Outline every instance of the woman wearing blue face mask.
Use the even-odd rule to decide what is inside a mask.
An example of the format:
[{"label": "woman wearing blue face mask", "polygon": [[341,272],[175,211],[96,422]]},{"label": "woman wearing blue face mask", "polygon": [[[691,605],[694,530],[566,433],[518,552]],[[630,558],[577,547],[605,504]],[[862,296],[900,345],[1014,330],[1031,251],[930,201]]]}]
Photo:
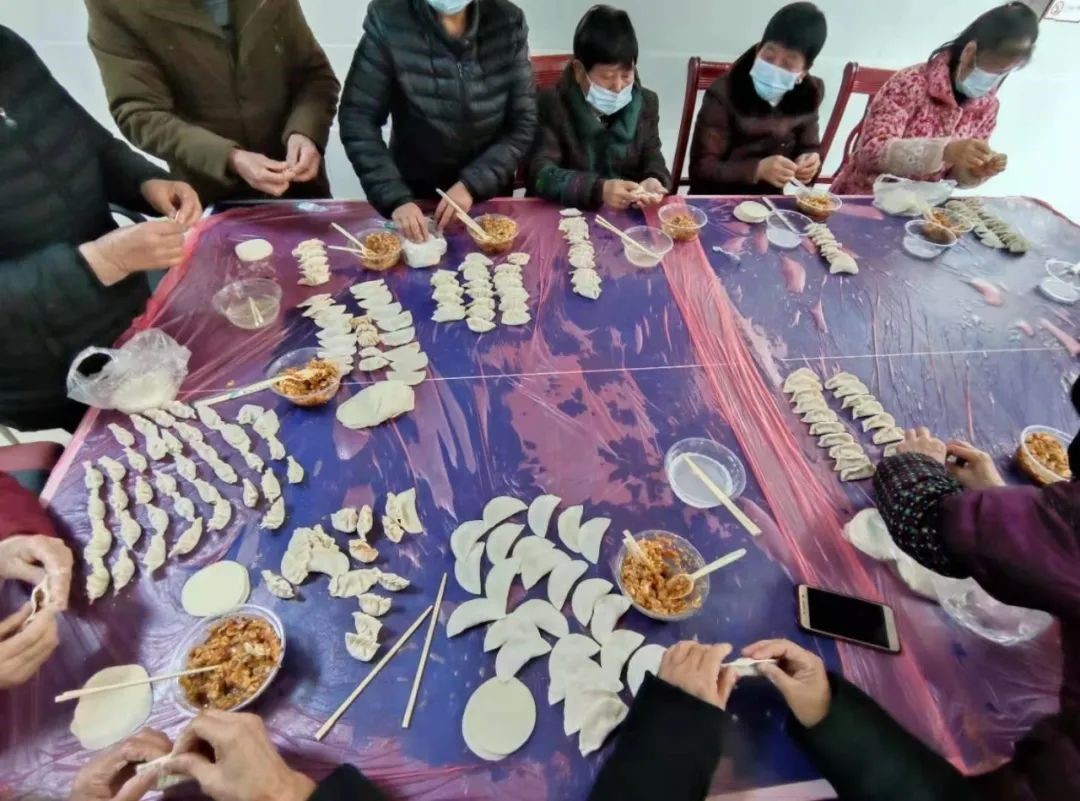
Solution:
[{"label": "woman wearing blue face mask", "polygon": [[[369,200],[383,216],[392,217],[403,234],[415,242],[428,238],[427,220],[417,201],[435,198],[438,187],[446,191],[467,212],[476,201],[512,193],[514,174],[533,141],[536,123],[535,90],[527,43],[528,31],[523,12],[509,0],[372,0],[367,9],[363,33],[341,99],[340,122],[342,142]],[[434,217],[440,230],[450,223],[455,213],[446,201],[440,201]],[[385,143],[382,129],[388,118],[392,121],[389,146]]]},{"label": "woman wearing blue face mask", "polygon": [[639,49],[636,34],[627,12],[599,4],[588,11],[581,20],[574,35],[574,56],[557,87],[541,92],[538,101],[540,125],[529,167],[529,192],[562,205],[591,210],[604,205],[617,209],[659,202],[669,190],[671,178],[662,153],[659,132],[659,102],[656,94],[641,86],[636,70]]},{"label": "woman wearing blue face mask", "polygon": [[824,83],[808,73],[827,38],[827,22],[821,11],[810,2],[797,2],[784,7],[770,20],[761,39],[735,63],[730,73],[716,80],[707,91],[697,121],[690,153],[691,194],[753,195],[775,193],[794,178],[810,184],[820,171],[819,109],[824,95]]},{"label": "woman wearing blue face mask", "polygon": [[956,179],[963,187],[975,186],[1002,172],[1008,164],[1005,155],[992,152],[988,141],[995,128],[999,109],[997,89],[1010,72],[1027,64],[1032,54],[1039,34],[1037,14],[1022,2],[1013,2],[984,13],[953,41],[936,50],[926,63],[899,71],[887,82],[869,106],[854,154],[847,159],[835,182],[833,191],[842,194],[871,194],[876,177],[886,173],[922,180]]}]

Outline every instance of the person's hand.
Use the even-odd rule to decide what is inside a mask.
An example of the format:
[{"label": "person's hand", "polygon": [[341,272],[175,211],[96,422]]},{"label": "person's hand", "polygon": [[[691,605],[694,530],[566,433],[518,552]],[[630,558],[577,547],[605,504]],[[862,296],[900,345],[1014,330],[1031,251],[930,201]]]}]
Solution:
[{"label": "person's hand", "polygon": [[800,181],[804,183],[810,182],[817,174],[821,166],[821,159],[819,153],[804,153],[797,158],[795,162],[797,168],[794,176]]},{"label": "person's hand", "polygon": [[[307,801],[316,787],[309,778],[289,768],[271,742],[261,719],[254,715],[210,710],[200,714],[179,737],[173,750],[176,755],[164,763],[163,770],[168,773],[187,776],[198,782],[202,791],[217,801]],[[213,748],[213,760],[208,759],[199,749],[203,742]]]},{"label": "person's hand", "polygon": [[831,690],[823,662],[818,656],[787,640],[768,640],[755,643],[743,649],[742,656],[754,659],[776,659],[778,664],[764,663],[757,665],[757,670],[779,690],[796,719],[806,728],[811,728],[821,722],[828,713],[831,701]]},{"label": "person's hand", "polygon": [[173,746],[168,737],[159,731],[148,728],[142,730],[108,750],[96,756],[79,771],[74,780],[68,801],[136,801],[155,788],[160,773],[160,769],[150,769],[137,774],[135,766],[167,755]]},{"label": "person's hand", "polygon": [[962,139],[949,142],[945,147],[944,156],[945,163],[956,169],[962,170],[974,174],[978,174],[985,164],[993,158],[994,153],[985,141],[974,139]]},{"label": "person's hand", "polygon": [[624,210],[632,204],[640,199],[635,196],[635,192],[640,191],[640,185],[635,182],[616,179],[609,179],[603,183],[603,204],[617,210]]},{"label": "person's hand", "polygon": [[287,191],[290,185],[289,168],[285,162],[273,160],[255,152],[233,149],[228,160],[229,169],[256,190],[278,198]]},{"label": "person's hand", "polygon": [[191,227],[198,219],[202,212],[201,202],[194,188],[185,182],[155,179],[142,183],[141,188],[142,194],[151,207],[164,216],[187,228]]},{"label": "person's hand", "polygon": [[945,443],[931,434],[927,428],[921,427],[905,431],[905,439],[896,446],[896,454],[921,454],[927,456],[944,465],[947,457],[947,449]]},{"label": "person's hand", "polygon": [[993,459],[989,454],[978,449],[969,443],[959,440],[952,440],[946,445],[948,455],[957,458],[959,462],[946,464],[948,471],[964,488],[975,490],[1006,486],[998,470]]},{"label": "person's hand", "polygon": [[184,250],[184,227],[178,223],[170,221],[154,221],[119,228],[106,234],[98,239],[80,246],[80,252],[93,272],[106,287],[116,284],[136,272],[172,268],[182,261]]},{"label": "person's hand", "polygon": [[[472,208],[474,201],[473,197],[463,183],[457,182],[445,193],[467,214]],[[435,211],[435,220],[437,229],[441,234],[456,218],[456,211],[446,199],[441,199]]]},{"label": "person's hand", "polygon": [[23,684],[36,674],[41,665],[49,658],[59,643],[59,638],[55,614],[52,609],[47,609],[36,614],[29,624],[23,627],[31,612],[31,603],[26,603],[16,612],[0,621],[0,689],[8,689]]},{"label": "person's hand", "polygon": [[1004,172],[1008,165],[1008,158],[1006,154],[996,153],[972,174],[979,178],[988,179]]},{"label": "person's hand", "polygon": [[691,641],[684,641],[676,644],[666,651],[661,662],[658,677],[697,698],[724,710],[737,680],[736,671],[723,666],[723,660],[733,651],[729,644],[707,646]]},{"label": "person's hand", "polygon": [[319,150],[315,143],[304,134],[294,133],[288,137],[286,162],[288,175],[291,181],[302,183],[315,179],[318,175],[322,160]]},{"label": "person's hand", "polygon": [[783,156],[772,156],[759,162],[755,179],[757,183],[766,183],[781,189],[785,186],[795,177],[798,168],[795,162]]},{"label": "person's hand", "polygon": [[395,209],[392,215],[392,219],[400,233],[414,243],[426,242],[429,237],[427,220],[423,212],[417,204],[411,202],[402,205]]},{"label": "person's hand", "polygon": [[639,201],[639,205],[655,205],[662,202],[663,198],[669,194],[668,188],[658,179],[653,176],[644,180],[640,185],[640,189],[656,197],[645,200]]},{"label": "person's hand", "polygon": [[35,587],[47,578],[50,597],[48,607],[58,610],[67,609],[74,558],[69,548],[57,538],[41,535],[19,535],[0,540],[0,579],[14,579]]}]

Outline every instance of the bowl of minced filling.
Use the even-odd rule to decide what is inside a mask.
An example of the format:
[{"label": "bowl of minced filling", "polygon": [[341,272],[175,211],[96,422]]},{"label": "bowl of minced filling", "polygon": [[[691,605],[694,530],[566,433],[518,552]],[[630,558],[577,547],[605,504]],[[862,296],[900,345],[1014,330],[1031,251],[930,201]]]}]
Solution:
[{"label": "bowl of minced filling", "polygon": [[244,708],[258,698],[275,677],[282,663],[285,649],[285,635],[280,619],[270,611],[253,605],[243,605],[217,618],[206,619],[192,629],[179,650],[174,672],[219,666],[212,670],[180,677],[177,681],[177,702],[184,709],[194,714],[207,709],[234,711]]},{"label": "bowl of minced filling", "polygon": [[633,555],[623,543],[615,559],[614,570],[618,587],[640,613],[654,619],[664,621],[676,621],[688,618],[700,610],[709,593],[710,584],[708,575],[695,582],[690,594],[686,595],[686,589],[675,577],[681,574],[691,574],[705,565],[704,557],[688,540],[671,532],[651,530],[633,536],[647,557],[645,561]]},{"label": "bowl of minced filling", "polygon": [[1030,426],[1021,433],[1021,441],[1016,453],[1016,460],[1021,470],[1041,486],[1072,479],[1066,443],[1069,439],[1062,431],[1043,426]]},{"label": "bowl of minced filling", "polygon": [[320,357],[318,348],[305,348],[284,354],[267,369],[267,378],[280,377],[279,381],[271,386],[272,391],[299,406],[310,407],[325,405],[337,394],[343,377],[339,369],[330,361]]}]

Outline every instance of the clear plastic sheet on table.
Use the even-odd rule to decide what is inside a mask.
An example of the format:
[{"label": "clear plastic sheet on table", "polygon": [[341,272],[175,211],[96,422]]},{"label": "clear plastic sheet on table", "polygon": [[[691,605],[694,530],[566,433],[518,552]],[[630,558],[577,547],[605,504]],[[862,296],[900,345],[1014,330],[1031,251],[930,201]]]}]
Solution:
[{"label": "clear plastic sheet on table", "polygon": [[[786,636],[803,643],[864,687],[928,741],[970,768],[986,767],[1004,756],[1034,718],[1055,708],[1056,667],[1053,634],[1006,652],[961,631],[934,607],[910,595],[883,568],[855,555],[843,541],[806,535],[786,543],[773,522],[785,498],[767,499],[775,466],[755,459],[718,409],[709,371],[728,370],[728,382],[749,385],[771,375],[771,367],[701,360],[696,345],[722,331],[720,318],[688,324],[680,308],[688,292],[711,298],[717,274],[702,271],[698,245],[681,246],[662,270],[640,270],[626,263],[618,240],[593,226],[605,293],[597,304],[572,295],[556,208],[531,201],[496,201],[487,208],[513,215],[522,227],[516,248],[533,256],[524,273],[535,324],[478,338],[462,324],[434,325],[428,272],[401,268],[386,276],[392,292],[415,316],[420,343],[432,358],[431,378],[418,388],[416,411],[376,431],[347,431],[334,423],[334,408],[368,379],[353,375],[333,405],[315,410],[294,409],[270,394],[233,402],[220,410],[227,416],[251,400],[277,409],[283,420],[282,440],[309,472],[305,485],[285,488],[289,521],[278,535],[257,531],[258,515],[240,509],[227,531],[207,539],[190,559],[91,607],[78,598],[63,625],[66,648],[46,667],[37,692],[0,697],[6,737],[0,767],[10,786],[60,794],[84,758],[66,729],[71,711],[44,701],[55,690],[69,689],[106,664],[138,660],[152,669],[167,664],[188,623],[177,602],[182,581],[197,567],[227,555],[258,571],[278,566],[291,527],[323,521],[340,506],[382,501],[386,493],[416,486],[426,534],[394,547],[375,540],[388,556],[382,566],[411,578],[414,587],[396,599],[384,636],[391,643],[431,600],[442,574],[452,567],[446,540],[455,523],[478,516],[488,498],[505,493],[527,499],[547,491],[613,520],[611,531],[665,528],[686,534],[709,560],[740,546],[750,555],[713,578],[711,594],[701,614],[674,626],[628,614],[622,623],[665,645],[686,637],[746,644],[762,637]],[[304,585],[302,602],[277,601],[256,581],[251,602],[272,606],[284,620],[291,637],[286,667],[257,708],[288,755],[318,776],[348,760],[409,799],[583,798],[607,750],[584,760],[562,732],[561,708],[546,705],[546,663],[537,659],[519,674],[538,699],[538,728],[524,749],[496,766],[480,762],[465,749],[458,727],[468,694],[494,670],[478,629],[447,642],[440,628],[411,730],[399,729],[421,640],[410,643],[319,745],[311,735],[369,669],[347,656],[343,641],[354,606],[327,597],[325,581]],[[275,356],[315,342],[315,327],[294,308],[300,299],[323,290],[352,305],[347,286],[370,277],[349,254],[331,252],[332,283],[312,289],[297,287],[293,246],[315,236],[340,245],[329,221],[357,230],[376,216],[365,204],[328,202],[313,206],[277,205],[231,211],[204,223],[191,258],[169,277],[136,328],[162,328],[194,354],[180,397],[191,400],[257,380]],[[819,774],[784,733],[785,709],[767,683],[745,682],[733,698],[725,761],[713,785],[718,792],[814,782]],[[850,589],[852,574],[896,608],[907,652],[898,658],[850,649],[797,631],[793,582],[806,579]],[[727,515],[690,509],[674,499],[663,474],[663,456],[670,444],[691,435],[712,437],[738,452],[751,470],[741,503],[766,531],[753,540]],[[259,332],[241,332],[209,308],[208,300],[237,270],[231,248],[251,236],[269,239],[276,251],[270,262],[284,289],[281,319]],[[77,543],[89,537],[80,471],[66,468],[117,449],[103,426],[118,414],[91,414],[50,486],[54,511]],[[793,332],[789,305],[777,302],[775,254],[755,251],[745,262],[746,276],[763,270],[773,276],[731,296],[735,307],[761,302],[774,310],[742,321],[744,335],[783,343]],[[723,202],[702,200],[711,220],[703,235],[713,241],[754,235],[730,229]],[[862,488],[846,496],[835,487],[825,500],[839,519],[868,501]],[[186,721],[177,709],[159,700],[150,723],[174,734]],[[863,330],[836,325],[835,350],[867,349]],[[445,265],[455,266],[473,246],[459,228],[451,233]],[[849,224],[857,230],[878,230],[853,202]],[[450,582],[442,619],[468,596]],[[606,566],[619,538],[607,537],[599,564]],[[824,471],[809,447],[797,457]],[[869,292],[888,284],[870,271]],[[729,279],[727,262],[718,255],[716,272]],[[893,259],[884,240],[876,257]],[[669,284],[672,271],[685,270],[682,280]]]}]

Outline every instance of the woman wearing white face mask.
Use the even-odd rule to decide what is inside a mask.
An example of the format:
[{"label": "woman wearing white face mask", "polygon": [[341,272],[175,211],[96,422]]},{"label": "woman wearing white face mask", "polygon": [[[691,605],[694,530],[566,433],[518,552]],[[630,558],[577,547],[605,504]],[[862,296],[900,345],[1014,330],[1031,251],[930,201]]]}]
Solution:
[{"label": "woman wearing white face mask", "polygon": [[591,210],[604,205],[618,209],[659,202],[669,190],[671,178],[662,153],[659,132],[659,102],[656,94],[642,87],[637,75],[638,41],[628,13],[602,4],[589,10],[579,23],[574,38],[574,60],[568,65],[558,86],[539,93],[539,129],[529,166],[529,193],[568,206]]},{"label": "woman wearing white face mask", "polygon": [[888,81],[869,106],[857,147],[838,175],[832,190],[840,194],[870,194],[877,176],[886,173],[928,181],[951,177],[965,187],[975,186],[1004,171],[1008,163],[1004,155],[993,152],[987,142],[996,126],[999,104],[995,91],[1008,74],[1028,63],[1038,37],[1038,16],[1026,5],[1017,1],[987,11],[951,42],[934,51],[928,62],[899,71]]},{"label": "woman wearing white face mask", "polygon": [[827,22],[822,12],[811,2],[795,2],[779,10],[768,23],[761,40],[740,57],[728,74],[716,80],[707,91],[698,117],[690,153],[691,194],[746,195],[775,193],[794,178],[810,184],[820,171],[819,109],[824,96],[824,83],[808,73],[827,39]]}]

